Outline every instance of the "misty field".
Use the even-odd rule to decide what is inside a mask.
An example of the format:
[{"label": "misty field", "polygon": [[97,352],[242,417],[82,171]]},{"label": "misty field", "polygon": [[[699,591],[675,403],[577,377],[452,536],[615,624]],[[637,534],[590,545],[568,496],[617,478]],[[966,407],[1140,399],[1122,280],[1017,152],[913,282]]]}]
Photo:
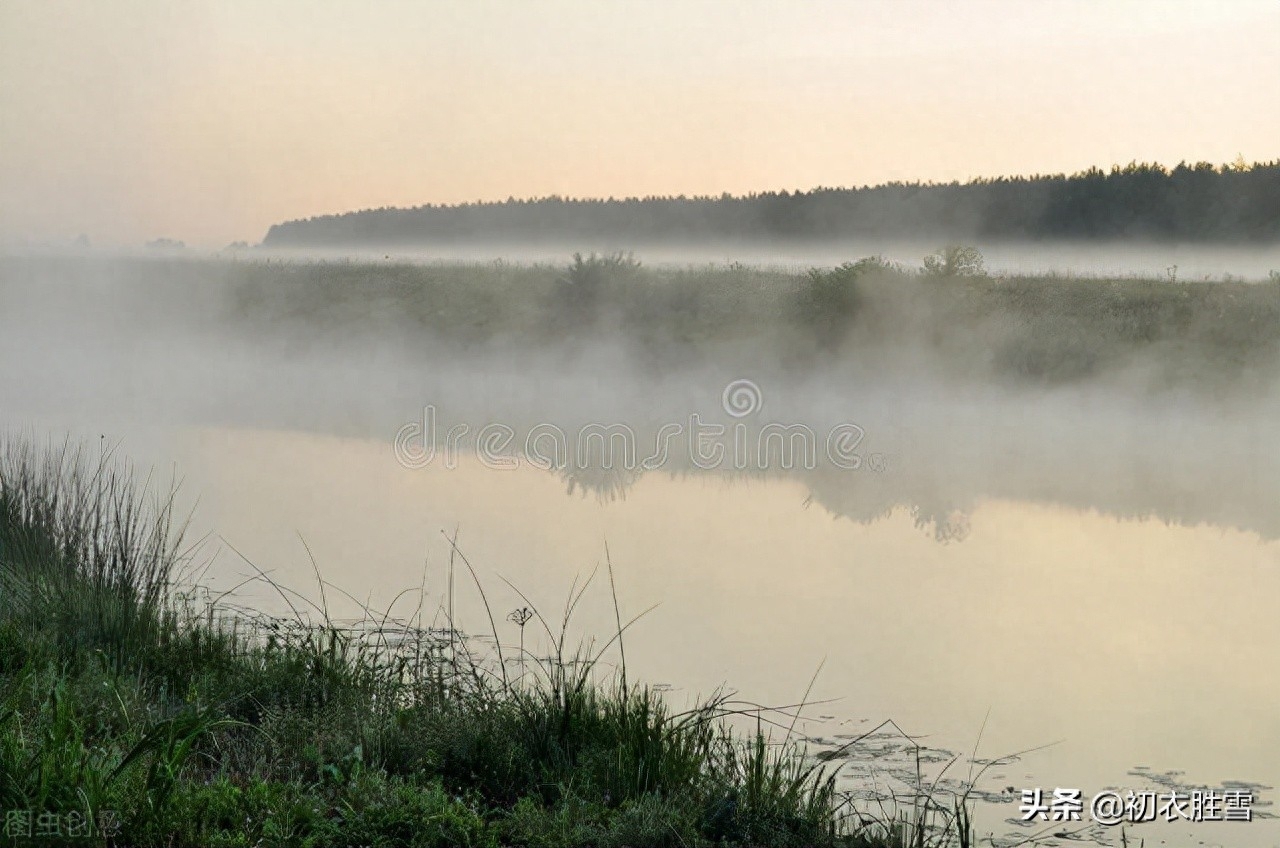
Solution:
[{"label": "misty field", "polygon": [[411,334],[417,329],[467,346],[572,344],[572,339],[611,338],[626,346],[637,360],[659,369],[706,360],[803,368],[816,366],[889,375],[921,369],[952,378],[1048,384],[1131,373],[1159,388],[1182,383],[1264,380],[1280,349],[1280,285],[1131,279],[1014,278],[910,272],[872,258],[807,273],[769,272],[740,267],[653,271],[618,257],[582,259],[566,268],[317,266],[252,269],[236,282],[237,305],[245,319],[355,328],[389,321]]},{"label": "misty field", "polygon": [[638,365],[659,372],[708,364],[799,373],[819,369],[880,378],[924,374],[958,382],[993,382],[1018,387],[1104,380],[1143,390],[1256,391],[1274,380],[1280,347],[1280,285],[1275,281],[1182,281],[1173,267],[1165,279],[994,276],[953,258],[912,270],[872,257],[829,268],[784,273],[736,265],[652,269],[625,255],[590,256],[559,265],[430,265],[340,262],[6,259],[0,265],[0,307],[16,315],[25,304],[66,302],[68,314],[91,308],[94,302],[155,327],[156,332],[215,329],[258,339],[287,340],[292,350],[328,346],[332,341],[417,346],[440,352],[573,351],[601,340],[619,348]]}]

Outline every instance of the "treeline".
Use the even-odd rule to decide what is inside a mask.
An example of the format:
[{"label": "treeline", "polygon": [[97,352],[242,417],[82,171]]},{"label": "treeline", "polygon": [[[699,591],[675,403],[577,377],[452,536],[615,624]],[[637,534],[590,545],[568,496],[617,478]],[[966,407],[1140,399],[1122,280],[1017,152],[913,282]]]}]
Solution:
[{"label": "treeline", "polygon": [[266,246],[402,245],[478,241],[536,242],[607,241],[630,245],[718,239],[835,239],[854,236],[926,237],[960,239],[1065,239],[1082,238],[1260,242],[1280,240],[1280,160],[1250,165],[1181,164],[1174,168],[1138,163],[1065,175],[980,179],[964,183],[895,183],[863,188],[816,188],[810,191],[753,193],[745,196],[576,199],[554,196],[540,199],[369,210],[292,221],[272,226],[263,241]]}]

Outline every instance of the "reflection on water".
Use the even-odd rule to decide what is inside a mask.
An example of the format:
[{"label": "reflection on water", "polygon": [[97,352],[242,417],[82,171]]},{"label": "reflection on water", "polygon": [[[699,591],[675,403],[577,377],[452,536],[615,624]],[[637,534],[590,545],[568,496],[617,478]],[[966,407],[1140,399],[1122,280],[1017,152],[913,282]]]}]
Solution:
[{"label": "reflection on water", "polygon": [[[869,523],[901,507],[941,541],[965,537],[969,514],[978,502],[996,499],[1094,510],[1120,518],[1152,518],[1178,525],[1210,524],[1250,531],[1268,539],[1280,538],[1280,452],[1274,449],[1274,418],[1280,406],[1269,398],[1226,406],[1171,397],[1125,398],[1113,392],[1078,388],[1022,394],[931,384],[886,387],[835,383],[760,389],[773,408],[735,418],[719,408],[719,386],[704,378],[702,395],[688,391],[660,413],[653,402],[606,395],[584,405],[580,382],[568,390],[551,387],[546,398],[513,397],[478,408],[444,386],[433,390],[453,417],[446,423],[410,413],[396,443],[398,460],[409,467],[450,466],[467,457],[497,469],[517,465],[551,466],[570,492],[583,489],[605,500],[621,498],[646,475],[708,476],[721,480],[787,480],[805,487],[809,501],[835,515]],[[828,438],[841,427],[857,430],[852,449],[838,455]],[[486,426],[509,430],[505,449],[496,451],[484,435]],[[554,429],[561,446],[547,450],[548,429]],[[649,397],[679,394],[660,385]],[[471,429],[456,439],[448,430]],[[400,436],[411,437],[408,453]]]},{"label": "reflection on water", "polygon": [[[813,708],[803,731],[830,748],[890,717],[927,747],[926,768],[936,774],[953,751],[963,758],[945,779],[964,779],[975,744],[979,759],[1050,746],[989,767],[980,780],[980,832],[1029,835],[1014,824],[1021,788],[1078,787],[1088,795],[1112,787],[1275,785],[1280,759],[1280,682],[1271,671],[1280,659],[1280,620],[1273,612],[1280,581],[1280,544],[1260,529],[1213,522],[1212,505],[1170,490],[1191,475],[1186,463],[1155,463],[1166,474],[1143,503],[1125,499],[1133,482],[1086,474],[1094,485],[1047,491],[992,467],[978,491],[943,490],[929,505],[911,501],[912,486],[945,479],[947,467],[915,471],[903,460],[871,478],[821,474],[749,478],[688,472],[643,474],[616,488],[625,498],[582,496],[582,477],[566,480],[530,466],[497,472],[473,460],[415,470],[398,466],[387,443],[276,432],[194,431],[179,449],[202,495],[201,517],[275,577],[302,589],[315,581],[299,532],[333,581],[360,598],[383,602],[424,580],[437,601],[449,545],[440,532],[461,528],[460,545],[479,570],[497,610],[524,604],[497,576],[517,584],[538,606],[558,610],[570,585],[601,563],[607,541],[627,614],[660,603],[626,643],[632,673],[675,687],[675,698],[729,684],[758,702],[795,703],[822,662],[814,699],[839,699]],[[859,791],[886,790],[914,775],[915,755],[897,735],[883,735],[851,749],[844,779]],[[1275,845],[1280,831],[1267,816],[1269,791],[1258,789],[1254,824],[1161,825],[1151,837],[1235,845]],[[602,593],[576,619],[581,635],[609,633],[614,612]],[[459,618],[479,625],[485,614],[474,598],[459,601]],[[228,580],[245,567],[227,556],[219,560]]]}]

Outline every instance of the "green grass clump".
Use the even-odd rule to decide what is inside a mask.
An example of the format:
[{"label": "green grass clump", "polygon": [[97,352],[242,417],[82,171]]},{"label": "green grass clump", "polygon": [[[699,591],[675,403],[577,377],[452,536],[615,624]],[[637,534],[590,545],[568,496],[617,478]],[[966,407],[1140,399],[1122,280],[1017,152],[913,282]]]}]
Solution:
[{"label": "green grass clump", "polygon": [[[766,712],[737,704],[721,693],[678,712],[652,689],[598,669],[603,651],[622,648],[624,624],[601,649],[566,649],[564,634],[580,589],[558,623],[529,612],[551,644],[550,655],[482,656],[463,635],[370,615],[361,629],[337,625],[318,607],[315,621],[300,608],[292,620],[271,619],[183,590],[188,563],[171,496],[153,497],[107,456],[92,459],[66,446],[40,453],[22,441],[0,445],[0,809],[55,813],[64,822],[100,822],[108,812],[119,819],[118,844],[101,829],[77,844],[152,846],[511,846],[880,845],[891,831],[855,816],[827,764],[809,757],[789,729],[780,741],[771,738]],[[745,736],[731,728],[731,718],[754,716],[757,731]],[[305,603],[281,587],[281,597],[298,606]]]}]

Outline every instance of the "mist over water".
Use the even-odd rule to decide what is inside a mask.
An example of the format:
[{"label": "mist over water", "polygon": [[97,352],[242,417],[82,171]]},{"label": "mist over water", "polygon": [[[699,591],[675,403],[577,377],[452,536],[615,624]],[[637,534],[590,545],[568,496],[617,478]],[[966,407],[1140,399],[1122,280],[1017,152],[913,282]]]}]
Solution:
[{"label": "mist over water", "polygon": [[[1018,832],[1015,787],[1143,788],[1154,784],[1276,786],[1280,756],[1277,597],[1280,587],[1280,442],[1276,441],[1280,369],[1271,348],[1225,339],[1221,362],[1158,339],[1062,374],[1023,364],[1022,317],[994,314],[922,348],[899,334],[938,335],[938,316],[924,299],[871,289],[854,333],[831,350],[811,351],[785,329],[738,337],[733,324],[709,340],[696,326],[676,341],[640,339],[638,311],[605,312],[591,333],[535,335],[523,277],[494,277],[507,289],[479,317],[461,306],[438,326],[420,327],[396,276],[379,297],[302,297],[280,273],[319,280],[318,265],[164,260],[156,263],[81,259],[0,259],[0,429],[99,445],[183,478],[197,536],[210,531],[208,580],[229,587],[247,572],[241,554],[304,593],[315,583],[301,534],[327,579],[381,605],[424,579],[438,587],[452,532],[484,578],[502,575],[550,608],[601,561],[606,541],[630,612],[661,604],[628,641],[628,658],[643,677],[690,694],[726,683],[759,702],[794,703],[824,658],[816,696],[842,699],[818,708],[804,730],[821,744],[890,717],[940,749],[992,756],[1058,743],[995,769],[985,779],[979,832]],[[994,246],[986,252],[991,271],[1153,276],[1265,278],[1274,257],[1236,251]],[[708,468],[680,440],[653,468],[606,466],[587,450],[559,470],[541,470],[518,450],[537,426],[575,436],[591,426],[626,425],[644,459],[666,425],[688,427],[692,416],[723,429],[724,459]],[[841,467],[821,445],[812,462],[733,463],[735,426],[754,440],[767,425],[803,425],[820,436],[845,423],[858,427],[857,468]],[[870,252],[912,263],[934,246],[904,245],[881,250],[640,253],[649,265],[736,261],[746,264],[824,266]],[[1187,825],[1151,830],[1153,837],[1263,846],[1280,840],[1261,789],[1253,826]],[[905,755],[884,739],[880,755],[849,766],[850,782],[906,778]],[[392,258],[565,263],[565,254],[493,249]],[[725,387],[741,379],[755,385],[758,404],[742,417],[726,406]],[[510,449],[481,451],[476,432],[495,422],[517,434]],[[612,612],[601,598],[580,621],[583,632],[609,632]],[[1068,354],[1094,350],[1088,336],[1064,335]],[[424,463],[405,463],[406,426]],[[484,611],[470,598],[462,613],[477,629]],[[519,605],[495,577],[494,603]],[[245,597],[267,606],[279,601],[249,588]],[[704,314],[699,300],[669,315]],[[470,430],[450,445],[448,429],[465,424]]]},{"label": "mist over water", "polygon": [[[669,267],[737,264],[794,271],[833,266],[862,256],[879,255],[912,268],[919,265],[921,257],[937,249],[946,239],[861,239],[838,240],[795,240],[772,242],[766,239],[653,243],[610,240],[534,243],[465,241],[417,246],[402,245],[298,248],[237,246],[220,249],[85,248],[78,251],[83,255],[149,258],[166,257],[210,258],[234,261],[337,262],[388,262],[421,264],[494,263],[562,265],[573,252],[632,252],[650,266]],[[1274,246],[1120,241],[991,241],[964,239],[980,248],[991,273],[1013,275],[1050,274],[1107,277],[1139,277],[1188,281],[1234,279],[1265,281],[1272,271],[1280,271],[1280,254]],[[8,255],[59,255],[68,251],[58,245],[8,245]]]},{"label": "mist over water", "polygon": [[[423,263],[494,262],[561,264],[574,252],[632,251],[649,265],[681,266],[738,263],[758,267],[801,271],[814,266],[831,266],[863,256],[876,255],[913,267],[946,240],[917,238],[907,240],[859,239],[835,241],[795,241],[771,243],[767,240],[642,244],[602,240],[595,243],[459,243],[414,247],[403,246],[335,248],[330,250],[273,248],[253,252],[289,260],[388,261]],[[989,270],[998,274],[1105,276],[1193,280],[1230,278],[1267,281],[1272,270],[1280,270],[1280,256],[1274,246],[1115,242],[990,242],[968,239],[983,252]]]},{"label": "mist over water", "polygon": [[[698,846],[1280,848],[1280,153],[1280,111],[1261,97],[1280,80],[1280,1],[900,2],[719,2],[93,3],[0,0],[0,841],[147,846],[494,845],[535,848],[694,848]],[[1150,793],[1155,820],[1101,825],[1090,799]],[[1038,792],[1044,817],[1027,822],[1023,807]],[[1248,793],[1249,824],[1225,814]]]}]

